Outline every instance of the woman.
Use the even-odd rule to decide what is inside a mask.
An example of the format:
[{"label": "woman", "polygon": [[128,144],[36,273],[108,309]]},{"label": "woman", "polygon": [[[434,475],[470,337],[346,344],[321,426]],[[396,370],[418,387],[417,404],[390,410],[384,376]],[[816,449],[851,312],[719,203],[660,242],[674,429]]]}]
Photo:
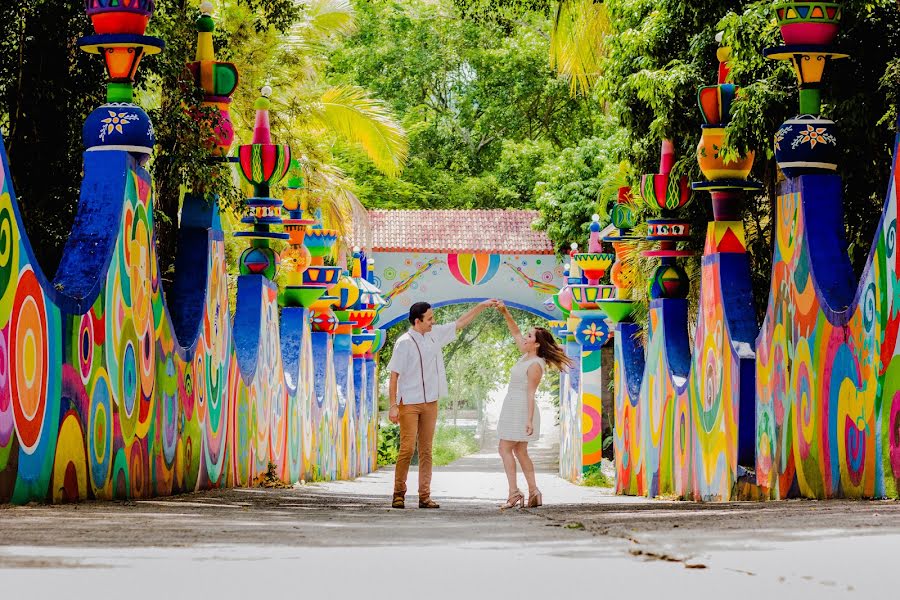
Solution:
[{"label": "woman", "polygon": [[542,506],[542,495],[536,484],[534,466],[528,454],[528,442],[538,440],[540,428],[540,415],[536,405],[535,394],[548,363],[559,371],[573,365],[547,329],[536,327],[523,337],[508,308],[498,300],[497,307],[503,315],[511,333],[523,355],[511,370],[510,380],[498,423],[499,451],[509,483],[509,496],[502,509],[525,505],[525,498],[517,486],[516,459],[524,474],[529,487],[528,507]]}]

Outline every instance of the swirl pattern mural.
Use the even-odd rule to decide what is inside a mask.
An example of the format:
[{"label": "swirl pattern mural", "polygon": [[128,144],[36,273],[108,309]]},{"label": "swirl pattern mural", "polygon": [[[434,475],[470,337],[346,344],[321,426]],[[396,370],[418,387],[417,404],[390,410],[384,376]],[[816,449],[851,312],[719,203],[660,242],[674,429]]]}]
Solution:
[{"label": "swirl pattern mural", "polygon": [[[201,263],[183,276],[190,280],[177,292],[179,309],[197,299],[198,311],[188,318],[171,313],[162,294],[155,251],[150,175],[125,152],[86,153],[80,212],[55,281],[48,282],[35,262],[16,207],[5,152],[0,141],[0,471],[0,502],[69,501],[84,499],[141,498],[223,486],[251,485],[274,464],[276,475],[286,481],[356,476],[374,469],[375,410],[366,386],[359,393],[362,412],[345,411],[343,423],[336,420],[339,396],[331,364],[323,365],[322,376],[331,379],[318,386],[306,309],[286,307],[279,318],[276,288],[259,276],[241,276],[238,281],[238,307],[233,326],[228,309],[224,244],[213,202],[208,204],[205,226],[182,219],[182,240],[199,239]],[[178,339],[173,321],[193,323],[191,339]],[[352,377],[340,391],[344,398],[354,398]],[[119,223],[100,240],[96,232],[109,229],[108,222]],[[365,358],[353,359],[353,368],[365,368]],[[333,336],[325,334],[324,345],[330,348]],[[102,217],[103,227],[91,218]]]},{"label": "swirl pattern mural", "polygon": [[783,186],[777,200],[778,212],[773,272],[768,308],[757,344],[756,468],[758,484],[770,498],[785,498],[797,495],[814,498],[897,497],[900,477],[898,422],[898,356],[897,333],[900,322],[898,295],[896,237],[897,199],[897,154],[895,146],[894,172],[882,217],[864,274],[856,287],[841,239],[835,240],[832,231],[841,230],[842,215],[839,177],[826,175],[807,175],[788,181]]},{"label": "swirl pattern mural", "polygon": [[[741,498],[750,489],[751,497],[866,498],[898,497],[900,478],[900,290],[896,244],[897,210],[897,149],[895,145],[894,169],[882,217],[862,279],[855,285],[843,240],[833,234],[842,230],[841,179],[834,175],[803,175],[783,182],[777,201],[774,260],[768,307],[759,333],[741,314],[752,314],[752,307],[741,307],[740,298],[750,298],[745,254],[721,252],[704,256],[699,315],[691,349],[686,331],[687,307],[672,300],[654,301],[650,317],[651,329],[645,365],[634,358],[644,351],[633,339],[633,325],[618,325],[615,386],[617,492],[626,494],[669,495],[705,500]],[[739,464],[756,471],[742,487]],[[635,394],[635,381],[640,382],[640,392]]]}]

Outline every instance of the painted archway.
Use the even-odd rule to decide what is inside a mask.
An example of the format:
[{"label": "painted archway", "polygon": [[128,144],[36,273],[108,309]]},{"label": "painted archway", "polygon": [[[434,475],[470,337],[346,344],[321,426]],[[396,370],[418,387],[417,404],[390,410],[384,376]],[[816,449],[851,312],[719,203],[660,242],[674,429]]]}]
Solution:
[{"label": "painted archway", "polygon": [[552,320],[563,318],[550,299],[563,284],[563,265],[554,254],[552,244],[544,232],[535,231],[530,227],[539,214],[535,211],[515,210],[478,210],[468,211],[446,210],[398,211],[384,210],[369,212],[369,241],[357,237],[356,244],[370,248],[369,255],[374,261],[374,277],[388,304],[381,310],[377,323],[378,327],[388,327],[407,318],[409,308],[414,302],[424,301],[436,306],[479,301],[489,298],[500,298],[510,306]]}]

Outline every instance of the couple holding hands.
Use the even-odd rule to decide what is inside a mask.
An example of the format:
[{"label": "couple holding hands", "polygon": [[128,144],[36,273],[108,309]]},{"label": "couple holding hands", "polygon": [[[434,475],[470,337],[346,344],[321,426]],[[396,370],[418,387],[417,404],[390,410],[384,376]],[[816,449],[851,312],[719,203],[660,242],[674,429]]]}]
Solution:
[{"label": "couple holding hands", "polygon": [[509,484],[509,495],[502,509],[526,505],[526,498],[517,487],[516,460],[525,475],[529,490],[527,505],[534,508],[542,504],[541,492],[536,486],[534,467],[528,453],[528,443],[539,438],[540,418],[535,399],[536,391],[548,365],[559,370],[570,367],[572,363],[547,329],[536,327],[523,335],[503,301],[493,299],[483,301],[451,323],[435,324],[432,306],[424,301],[411,305],[409,313],[410,329],[397,340],[388,367],[390,373],[389,396],[390,404],[389,419],[400,426],[400,449],[396,465],[392,508],[405,508],[406,482],[411,459],[417,443],[419,452],[419,508],[440,508],[430,495],[432,468],[432,446],[438,411],[438,399],[448,394],[446,374],[442,349],[454,339],[457,331],[469,325],[484,309],[493,308],[501,312],[522,356],[511,370],[508,388],[498,423],[499,451]]}]

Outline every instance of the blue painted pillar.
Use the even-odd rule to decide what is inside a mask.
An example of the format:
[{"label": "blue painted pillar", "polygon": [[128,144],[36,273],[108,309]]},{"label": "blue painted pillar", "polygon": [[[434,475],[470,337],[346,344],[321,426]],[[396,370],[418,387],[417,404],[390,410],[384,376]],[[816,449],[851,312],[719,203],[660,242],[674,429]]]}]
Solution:
[{"label": "blue painted pillar", "polygon": [[321,409],[327,396],[328,370],[332,355],[332,335],[327,333],[314,331],[310,333],[311,335],[314,370],[314,392],[317,406]]},{"label": "blue painted pillar", "polygon": [[351,353],[351,341],[352,337],[349,333],[345,334],[342,333],[333,335],[333,358],[334,362],[335,376],[338,398],[338,418],[342,419],[346,410],[349,396]]}]

